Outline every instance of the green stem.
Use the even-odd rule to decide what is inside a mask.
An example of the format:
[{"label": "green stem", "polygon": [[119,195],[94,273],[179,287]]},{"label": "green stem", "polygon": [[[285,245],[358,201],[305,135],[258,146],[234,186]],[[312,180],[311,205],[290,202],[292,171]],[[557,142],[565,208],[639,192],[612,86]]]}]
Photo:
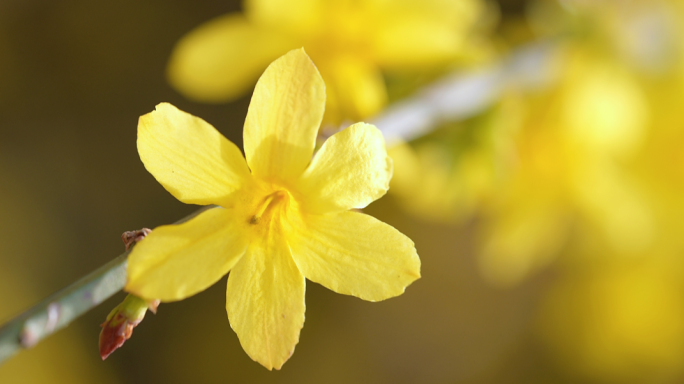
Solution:
[{"label": "green stem", "polygon": [[[43,339],[64,327],[88,311],[123,289],[126,282],[127,257],[131,251],[127,251],[98,269],[65,288],[55,293],[0,327],[0,364],[24,348],[29,348],[35,345]],[[202,212],[216,206],[206,206],[175,223],[179,224],[189,220]]]}]

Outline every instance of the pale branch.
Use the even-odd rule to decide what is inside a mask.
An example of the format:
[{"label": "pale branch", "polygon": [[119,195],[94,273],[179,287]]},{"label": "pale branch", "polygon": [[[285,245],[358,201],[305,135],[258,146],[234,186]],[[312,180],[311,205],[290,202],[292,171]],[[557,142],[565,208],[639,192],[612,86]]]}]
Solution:
[{"label": "pale branch", "polygon": [[[86,312],[95,307],[110,297],[122,290],[126,282],[126,274],[127,258],[130,251],[126,251],[118,257],[86,276],[52,295],[0,327],[0,364],[24,348],[30,348],[46,337],[61,329]],[[180,220],[176,224],[182,223],[215,206],[208,206],[200,209]]]},{"label": "pale branch", "polygon": [[[548,65],[553,44],[536,44],[519,51],[500,63],[484,69],[454,74],[418,92],[412,97],[394,104],[372,122],[383,131],[388,145],[401,141],[408,141],[428,133],[442,122],[470,117],[493,103],[509,87],[531,88],[544,83],[549,78]],[[0,327],[0,364],[22,349],[31,347],[123,289],[126,281],[127,251],[95,271],[49,297]],[[200,209],[177,223],[183,223],[214,205]]]},{"label": "pale branch", "polygon": [[413,140],[430,132],[444,122],[462,120],[475,115],[494,103],[506,90],[527,90],[541,87],[553,81],[555,74],[549,62],[553,59],[553,52],[557,45],[551,42],[533,44],[519,49],[502,61],[472,71],[456,72],[422,89],[410,97],[393,104],[371,122],[381,130],[388,146],[392,146],[397,142]]}]

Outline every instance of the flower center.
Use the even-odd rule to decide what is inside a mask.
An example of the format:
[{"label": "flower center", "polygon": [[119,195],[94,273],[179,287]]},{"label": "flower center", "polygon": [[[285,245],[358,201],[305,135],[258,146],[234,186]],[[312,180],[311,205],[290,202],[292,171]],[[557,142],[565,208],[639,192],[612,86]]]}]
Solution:
[{"label": "flower center", "polygon": [[250,224],[258,224],[263,216],[273,209],[274,205],[275,206],[286,197],[286,192],[282,190],[279,190],[267,196],[261,204],[259,205],[255,214],[250,220]]}]

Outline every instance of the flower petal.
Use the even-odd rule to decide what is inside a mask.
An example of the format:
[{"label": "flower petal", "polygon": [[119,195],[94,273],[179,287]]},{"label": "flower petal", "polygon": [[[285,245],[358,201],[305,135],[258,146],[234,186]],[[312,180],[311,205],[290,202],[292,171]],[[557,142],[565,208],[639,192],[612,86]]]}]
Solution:
[{"label": "flower petal", "polygon": [[392,162],[386,151],[382,133],[372,125],[361,123],[357,123],[335,134],[325,142],[300,180],[300,191],[307,198],[302,203],[308,212],[323,213],[348,210],[354,208],[363,208],[386,193],[388,189],[392,173]]},{"label": "flower petal", "polygon": [[412,241],[394,228],[370,216],[355,212],[342,212],[326,215],[304,215],[301,221],[292,225],[288,243],[297,266],[308,279],[324,286],[338,293],[352,295],[368,301],[379,301],[402,294],[407,286],[420,277],[420,261]]},{"label": "flower petal", "polygon": [[244,148],[248,164],[253,174],[263,178],[277,178],[284,180],[300,176],[310,162],[318,129],[324,112],[325,100],[325,86],[318,71],[302,48],[290,52],[273,62],[267,69],[257,83],[249,108],[244,129]]},{"label": "flower petal", "polygon": [[311,37],[315,30],[321,23],[321,0],[298,0],[295,7],[292,1],[286,0],[243,0],[243,8],[249,20],[260,26],[275,28],[289,32],[301,37]]},{"label": "flower petal", "polygon": [[269,369],[280,369],[292,354],[299,339],[299,334],[304,322],[305,302],[305,279],[293,261],[284,236],[271,225],[263,236],[251,242],[250,246],[242,260],[232,271],[228,279],[226,307],[231,326],[238,336],[244,350],[253,359]]},{"label": "flower petal", "polygon": [[347,56],[331,58],[317,62],[327,86],[327,103],[324,124],[329,124],[337,126],[343,121],[356,121],[365,119],[378,113],[387,103],[387,95],[385,83],[382,74],[376,65],[367,61]]},{"label": "flower petal", "polygon": [[168,65],[167,74],[170,82],[179,92],[192,99],[204,102],[224,102],[233,100],[245,94],[255,83],[259,75],[269,62],[291,49],[297,46],[287,35],[270,31],[255,25],[239,14],[231,13],[206,22],[183,37],[175,47]]},{"label": "flower petal", "polygon": [[149,235],[135,246],[128,259],[128,279],[125,290],[147,299],[159,299],[166,302],[180,300],[193,295],[211,286],[229,271],[240,259],[245,252],[247,245],[246,237],[231,209],[215,208],[202,213],[184,224],[163,226],[157,228]]},{"label": "flower petal", "polygon": [[182,111],[167,103],[158,104],[155,111],[141,117],[139,121],[137,146],[142,161],[149,172],[175,197],[184,203],[205,205],[218,203],[241,186],[249,176],[249,171],[239,149],[205,121]]},{"label": "flower petal", "polygon": [[381,17],[376,18],[373,33],[369,38],[375,60],[382,68],[413,68],[445,62],[454,58],[463,47],[463,43],[474,24],[483,11],[479,2],[470,0],[462,1],[438,0],[416,2],[404,2],[400,4],[393,2],[388,2]]}]

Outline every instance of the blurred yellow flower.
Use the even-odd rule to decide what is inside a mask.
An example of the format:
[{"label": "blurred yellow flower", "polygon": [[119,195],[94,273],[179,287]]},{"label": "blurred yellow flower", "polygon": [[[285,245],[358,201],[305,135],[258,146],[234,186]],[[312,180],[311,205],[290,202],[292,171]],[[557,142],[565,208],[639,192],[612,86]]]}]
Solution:
[{"label": "blurred yellow flower", "polygon": [[[681,103],[684,80],[684,37],[682,9],[658,1],[600,1],[535,2],[528,16],[534,31],[560,37],[550,71],[556,78],[544,88],[522,94],[509,91],[493,109],[473,121],[461,122],[446,128],[450,133],[435,132],[431,136],[390,150],[398,169],[392,181],[391,191],[408,211],[428,220],[461,220],[480,214],[479,262],[487,280],[500,285],[515,284],[554,261],[561,255],[579,257],[569,244],[593,247],[592,257],[599,258],[609,254],[632,256],[652,252],[653,248],[680,242],[684,214],[680,197],[684,188],[684,158],[678,144],[684,136]],[[494,116],[497,110],[503,117],[486,120],[483,116]],[[477,135],[464,135],[471,130]],[[458,136],[454,141],[447,135]]]},{"label": "blurred yellow flower", "polygon": [[463,122],[447,124],[429,135],[410,143],[401,143],[392,147],[388,151],[395,164],[395,172],[392,179],[389,195],[399,201],[400,207],[420,218],[438,222],[460,222],[470,219],[476,214],[487,197],[495,191],[494,187],[498,182],[499,174],[498,166],[503,160],[509,140],[505,126],[515,124],[520,106],[513,103],[506,102],[481,115]]},{"label": "blurred yellow flower", "polygon": [[[681,105],[683,91],[684,13],[665,1],[574,1],[564,2],[572,11],[562,16],[575,30],[570,44],[573,54],[565,63],[560,91],[545,94],[548,101],[536,108],[538,133],[525,135],[536,145],[525,146],[529,156],[521,156],[520,168],[534,169],[531,165],[536,153],[547,153],[538,164],[548,166],[549,173],[534,172],[508,198],[499,200],[504,209],[493,211],[505,217],[516,211],[519,219],[490,229],[488,241],[493,243],[529,223],[543,224],[523,237],[514,237],[513,244],[526,244],[527,249],[515,258],[498,246],[496,258],[485,259],[491,269],[498,268],[500,280],[516,281],[562,254],[558,272],[560,276],[544,299],[539,319],[540,337],[561,365],[575,376],[606,383],[679,382],[684,371],[684,286],[681,282],[684,217],[684,157],[680,148],[684,138],[684,114]],[[556,26],[560,18],[549,18],[551,2],[539,2],[545,13],[533,17],[537,25]],[[536,207],[544,221],[515,205],[521,203]],[[514,277],[507,269],[511,264],[529,267]],[[549,242],[554,244],[540,257],[543,246]],[[556,193],[547,189],[555,184]],[[495,226],[506,220],[494,220]]]},{"label": "blurred yellow flower", "polygon": [[571,48],[565,50],[559,57],[561,75],[557,84],[549,90],[524,98],[520,105],[524,113],[516,132],[511,136],[516,155],[498,186],[498,192],[488,200],[484,213],[491,218],[484,227],[480,260],[484,273],[491,281],[502,284],[513,284],[546,265],[556,257],[567,241],[599,233],[602,242],[610,249],[626,254],[635,254],[645,249],[653,242],[654,226],[650,203],[625,164],[638,154],[648,128],[649,107],[643,90],[635,79],[617,62],[590,55],[581,49]]},{"label": "blurred yellow flower", "polygon": [[485,9],[478,0],[392,0],[346,0],[342,1],[310,0],[289,1],[283,0],[244,0],[245,12],[227,14],[201,25],[181,39],[175,48],[168,67],[168,77],[172,85],[189,98],[206,102],[222,102],[232,100],[246,93],[266,65],[275,58],[295,47],[304,46],[317,64],[327,85],[327,103],[325,122],[335,124],[345,120],[355,121],[373,115],[386,104],[387,95],[381,70],[411,70],[428,68],[448,62],[470,48],[470,32]]},{"label": "blurred yellow flower", "polygon": [[370,301],[378,301],[402,294],[409,284],[420,277],[420,262],[412,241],[392,227],[366,215],[349,210],[364,207],[386,193],[393,169],[381,133],[373,126],[362,123],[355,124],[328,139],[312,160],[315,142],[325,105],[325,84],[303,49],[292,51],[271,64],[257,83],[246,119],[244,133],[245,162],[238,148],[207,123],[168,104],[159,104],[156,110],[140,118],[137,149],[147,169],[172,194],[184,203],[207,205],[216,204],[223,208],[212,209],[181,225],[159,227],[135,247],[129,258],[127,290],[141,297],[166,301],[181,300],[205,289],[229,272],[226,307],[231,325],[248,355],[269,369],[279,369],[292,354],[304,321],[305,277],[339,293],[351,295]]},{"label": "blurred yellow flower", "polygon": [[424,143],[413,147],[405,142],[392,147],[388,151],[397,169],[391,183],[390,195],[399,201],[401,207],[416,216],[433,221],[447,223],[470,217],[474,214],[482,193],[489,190],[490,182],[489,164],[491,160],[483,153],[475,151],[462,152],[457,160],[453,159],[453,150],[439,143]]},{"label": "blurred yellow flower", "polygon": [[518,155],[507,182],[499,186],[503,192],[496,194],[486,214],[494,219],[486,225],[481,263],[487,276],[498,283],[515,283],[554,259],[568,242],[592,247],[591,259],[616,254],[624,256],[647,255],[680,241],[684,215],[680,198],[683,187],[681,166],[683,162],[678,144],[682,140],[684,115],[681,108],[683,76],[684,31],[681,26],[684,12],[665,1],[612,2],[570,1],[561,6],[554,2],[537,1],[530,15],[531,22],[537,31],[567,36],[557,68],[559,80],[551,89],[523,103],[528,113],[514,139]]}]

